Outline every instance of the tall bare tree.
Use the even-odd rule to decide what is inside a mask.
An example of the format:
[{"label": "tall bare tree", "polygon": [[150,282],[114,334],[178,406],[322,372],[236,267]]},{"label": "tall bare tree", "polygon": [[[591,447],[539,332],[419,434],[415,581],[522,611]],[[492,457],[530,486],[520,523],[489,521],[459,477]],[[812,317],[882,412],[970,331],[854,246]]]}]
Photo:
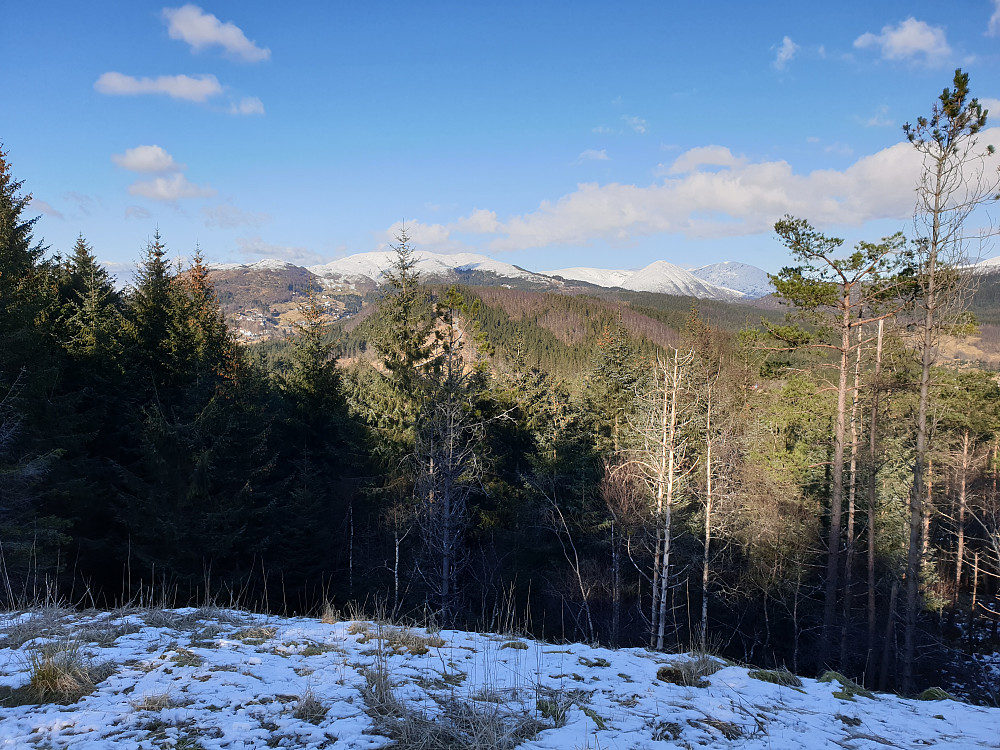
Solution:
[{"label": "tall bare tree", "polygon": [[650,384],[639,396],[636,410],[630,421],[632,447],[624,451],[628,459],[620,465],[621,470],[634,472],[645,484],[652,502],[652,515],[655,539],[653,555],[652,594],[650,617],[650,647],[663,649],[666,643],[670,586],[670,562],[672,547],[672,516],[675,504],[680,498],[683,481],[694,467],[686,461],[688,442],[686,428],[693,418],[688,391],[693,353],[672,349],[668,357],[657,360],[650,377]]}]

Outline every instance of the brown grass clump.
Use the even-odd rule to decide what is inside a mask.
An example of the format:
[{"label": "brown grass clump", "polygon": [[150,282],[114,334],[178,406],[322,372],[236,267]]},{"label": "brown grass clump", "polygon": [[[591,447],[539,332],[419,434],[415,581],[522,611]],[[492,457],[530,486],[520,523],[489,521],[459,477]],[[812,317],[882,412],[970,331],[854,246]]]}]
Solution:
[{"label": "brown grass clump", "polygon": [[311,690],[307,690],[299,699],[293,714],[295,718],[317,725],[321,723],[329,711],[329,707],[322,703]]},{"label": "brown grass clump", "polygon": [[80,641],[62,640],[27,651],[27,661],[29,680],[27,685],[16,691],[12,691],[5,702],[9,704],[44,703],[72,703],[93,692],[97,684],[113,672],[113,664],[96,665],[86,656]]},{"label": "brown grass clump", "polygon": [[682,686],[701,688],[707,687],[711,684],[706,678],[721,669],[722,665],[708,654],[698,654],[694,658],[683,661],[673,665],[665,665],[660,667],[657,672],[657,679],[661,681]]}]

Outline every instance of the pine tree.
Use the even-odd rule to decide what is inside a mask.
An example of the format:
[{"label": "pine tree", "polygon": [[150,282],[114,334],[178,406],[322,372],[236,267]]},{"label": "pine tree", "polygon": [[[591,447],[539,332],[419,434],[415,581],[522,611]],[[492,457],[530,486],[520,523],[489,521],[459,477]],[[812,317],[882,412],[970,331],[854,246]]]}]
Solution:
[{"label": "pine tree", "polygon": [[809,327],[796,323],[785,325],[767,324],[768,329],[786,350],[806,348],[831,353],[836,359],[837,381],[832,386],[837,394],[831,468],[830,511],[823,621],[818,653],[821,666],[825,662],[832,643],[841,565],[842,517],[844,498],[845,458],[851,356],[865,343],[859,333],[867,325],[893,316],[904,307],[912,270],[901,233],[886,238],[879,243],[861,242],[853,253],[845,257],[837,257],[843,240],[821,234],[803,220],[787,217],[774,225],[776,231],[799,265],[787,267],[771,278],[777,295],[795,306],[798,315]]},{"label": "pine tree", "polygon": [[977,136],[986,125],[987,113],[975,98],[970,99],[969,76],[959,69],[955,71],[952,89],[946,88],[932,107],[931,117],[917,117],[916,125],[904,124],[904,134],[924,159],[923,172],[917,190],[916,222],[919,234],[919,306],[921,315],[918,348],[921,358],[915,461],[910,499],[909,546],[906,569],[905,621],[902,689],[905,694],[913,691],[918,614],[920,610],[919,575],[921,564],[921,530],[925,489],[929,435],[928,407],[937,340],[940,331],[952,324],[965,306],[968,276],[957,273],[959,267],[968,262],[968,240],[964,233],[964,223],[973,211],[996,196],[1000,182],[987,161],[994,153],[994,146],[979,147]]}]

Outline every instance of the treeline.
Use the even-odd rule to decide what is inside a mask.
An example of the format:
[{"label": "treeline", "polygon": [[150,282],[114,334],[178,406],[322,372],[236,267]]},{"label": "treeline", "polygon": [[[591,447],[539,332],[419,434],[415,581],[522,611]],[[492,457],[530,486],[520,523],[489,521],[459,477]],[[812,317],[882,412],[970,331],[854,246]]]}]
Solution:
[{"label": "treeline", "polygon": [[[802,220],[786,218],[775,227],[794,262],[773,279],[791,314],[733,333],[712,325],[712,308],[678,311],[644,296],[628,306],[500,289],[426,287],[419,282],[405,232],[380,299],[339,334],[326,326],[318,297],[308,294],[296,333],[280,346],[241,347],[228,331],[199,253],[187,268],[172,267],[159,232],[147,245],[133,285],[117,291],[82,236],[68,256],[53,255],[35,240],[25,192],[0,157],[0,541],[6,606],[52,594],[104,606],[151,595],[173,605],[233,596],[248,605],[293,612],[354,601],[448,625],[485,628],[524,627],[544,635],[667,649],[697,646],[757,664],[809,672],[832,666],[872,686],[912,691],[950,668],[975,681],[959,654],[998,646],[1000,555],[1000,388],[990,372],[938,368],[933,359],[938,337],[969,329],[956,247],[929,235],[911,243],[896,235],[849,251]],[[985,121],[960,74],[912,139],[950,168],[956,150],[934,138],[973,136]]]}]

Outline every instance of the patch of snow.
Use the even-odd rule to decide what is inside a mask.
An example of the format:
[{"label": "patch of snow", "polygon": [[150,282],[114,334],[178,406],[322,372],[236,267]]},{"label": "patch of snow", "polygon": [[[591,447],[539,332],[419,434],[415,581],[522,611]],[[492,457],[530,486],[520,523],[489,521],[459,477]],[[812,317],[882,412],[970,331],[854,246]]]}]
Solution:
[{"label": "patch of snow", "polygon": [[[363,622],[322,623],[314,619],[262,616],[230,611],[186,609],[109,614],[68,613],[57,618],[64,635],[40,634],[19,648],[0,647],[0,689],[21,690],[29,680],[28,650],[64,640],[78,644],[94,662],[111,662],[115,671],[91,693],[69,705],[0,703],[0,748],[43,747],[79,750],[199,747],[209,750],[279,747],[348,749],[389,747],[391,741],[379,733],[379,718],[366,702],[370,676],[384,664],[393,696],[405,712],[422,714],[430,728],[448,721],[447,707],[463,706],[466,716],[489,713],[535,720],[540,731],[519,746],[527,749],[606,748],[740,747],[747,750],[899,747],[996,748],[1000,709],[971,706],[953,701],[919,702],[885,694],[849,696],[839,683],[804,679],[798,688],[755,679],[753,671],[712,658],[629,649],[614,650],[577,644],[554,645],[526,638],[445,630],[435,634],[415,628],[398,647],[399,630]],[[697,663],[710,666],[699,688],[670,683],[659,670]],[[0,634],[23,633],[42,612],[0,615]],[[307,695],[321,708],[311,713],[303,710]],[[87,634],[107,632],[118,637],[95,638]]]}]

